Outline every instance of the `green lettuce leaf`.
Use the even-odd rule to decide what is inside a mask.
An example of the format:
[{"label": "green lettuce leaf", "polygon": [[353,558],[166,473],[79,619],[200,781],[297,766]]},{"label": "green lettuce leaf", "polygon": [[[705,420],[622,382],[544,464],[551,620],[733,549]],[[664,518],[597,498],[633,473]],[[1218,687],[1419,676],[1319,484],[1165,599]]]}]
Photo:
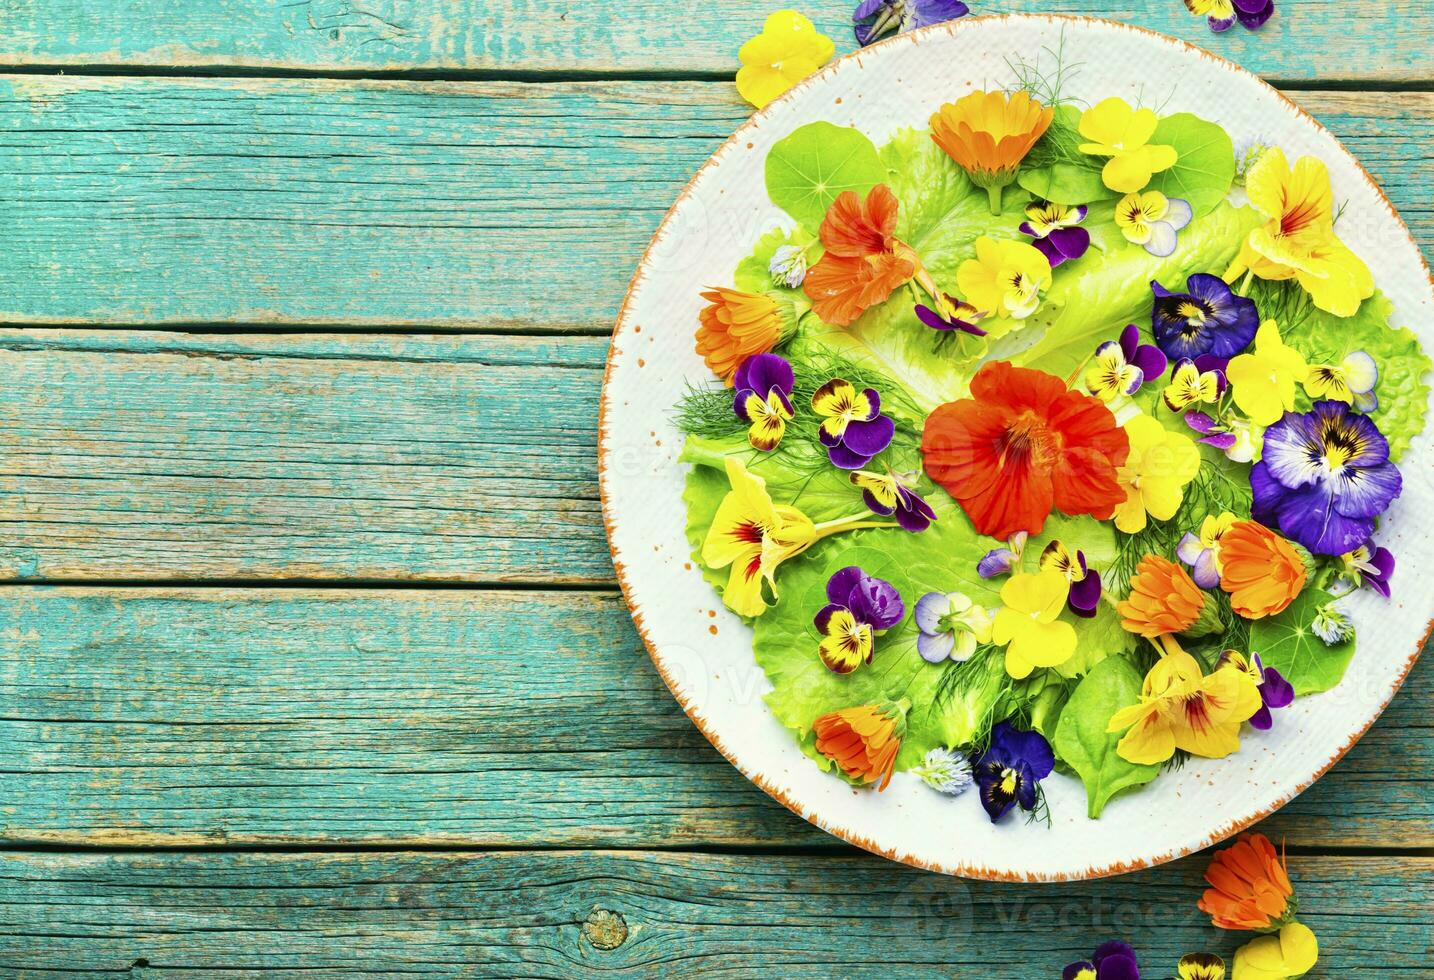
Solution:
[{"label": "green lettuce leaf", "polygon": [[773,146],[765,161],[765,180],[770,200],[815,236],[831,203],[844,191],[851,190],[863,196],[875,185],[887,180],[887,172],[873,143],[858,130],[825,122],[815,122],[799,128]]},{"label": "green lettuce leaf", "polygon": [[1055,108],[1051,125],[1032,151],[1017,177],[1018,185],[1040,199],[1070,205],[1084,204],[1121,197],[1105,186],[1102,175],[1105,158],[1081,153],[1077,148],[1082,139],[1078,132],[1081,111],[1072,105],[1064,104]]},{"label": "green lettuce leaf", "polygon": [[1354,639],[1329,647],[1312,632],[1311,625],[1319,608],[1334,600],[1330,593],[1307,587],[1286,610],[1278,615],[1254,621],[1250,628],[1250,650],[1260,656],[1264,665],[1277,669],[1292,685],[1297,696],[1331,689],[1340,682],[1357,648]]},{"label": "green lettuce leaf", "polygon": [[[1150,143],[1173,145],[1180,157],[1174,166],[1154,176],[1148,189],[1159,190],[1168,197],[1184,199],[1189,202],[1196,217],[1207,214],[1223,202],[1232,185],[1236,170],[1232,140],[1223,128],[1189,113],[1178,113],[1160,119]],[[1210,270],[1218,273],[1225,270]]]},{"label": "green lettuce leaf", "polygon": [[1089,818],[1098,818],[1107,802],[1118,792],[1150,782],[1159,774],[1160,766],[1133,764],[1119,756],[1115,748],[1123,734],[1106,732],[1110,719],[1119,709],[1138,703],[1142,687],[1141,675],[1131,662],[1122,657],[1110,657],[1097,664],[1079,683],[1067,701],[1055,729],[1053,745],[1058,758],[1078,774],[1086,788]]}]

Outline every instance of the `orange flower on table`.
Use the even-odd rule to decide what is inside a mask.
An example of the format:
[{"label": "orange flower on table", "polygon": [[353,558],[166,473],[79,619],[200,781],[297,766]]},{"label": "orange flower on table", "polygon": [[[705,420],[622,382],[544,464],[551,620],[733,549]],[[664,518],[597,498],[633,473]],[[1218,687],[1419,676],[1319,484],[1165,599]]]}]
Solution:
[{"label": "orange flower on table", "polygon": [[1259,931],[1279,928],[1293,917],[1296,906],[1284,859],[1277,854],[1268,838],[1261,834],[1252,834],[1242,838],[1231,846],[1215,853],[1205,874],[1205,879],[1210,886],[1197,903],[1198,908],[1211,916],[1213,925],[1222,929]]},{"label": "orange flower on table", "polygon": [[1009,96],[1000,91],[972,93],[954,102],[942,105],[929,119],[933,141],[970,175],[973,182],[988,191],[991,213],[1000,214],[1002,190],[1014,181],[1020,165],[1035,144],[1050,126],[1054,112],[1022,91]]},{"label": "orange flower on table", "polygon": [[809,270],[802,287],[813,303],[813,310],[821,320],[836,326],[848,326],[868,308],[886,300],[895,290],[916,276],[921,266],[915,251],[895,237],[899,204],[890,188],[881,183],[871,188],[864,201],[855,191],[844,191],[832,202],[818,232],[825,254]]},{"label": "orange flower on table", "polygon": [[699,312],[700,325],[696,333],[696,350],[711,370],[730,384],[737,369],[748,357],[771,351],[782,338],[782,322],[776,302],[768,296],[722,287],[714,287],[700,294],[710,304]]},{"label": "orange flower on table", "polygon": [[1231,608],[1243,618],[1256,619],[1278,614],[1289,606],[1305,586],[1308,572],[1304,559],[1291,543],[1258,522],[1247,520],[1234,523],[1221,538],[1220,555],[1222,568],[1221,587],[1231,596]]},{"label": "orange flower on table", "polygon": [[1130,592],[1127,598],[1117,603],[1116,608],[1126,631],[1154,640],[1162,635],[1186,632],[1197,622],[1207,601],[1206,595],[1180,565],[1158,555],[1146,555],[1139,563],[1130,581]]},{"label": "orange flower on table", "polygon": [[813,723],[817,751],[836,763],[849,778],[864,784],[880,779],[879,792],[888,787],[905,730],[905,720],[910,701],[903,699],[898,702],[886,702],[843,709],[818,717]]},{"label": "orange flower on table", "polygon": [[971,381],[970,397],[940,405],[927,419],[921,443],[926,473],[959,503],[979,533],[1006,540],[1018,531],[1039,534],[1053,508],[1068,515],[1089,514],[1106,521],[1126,495],[1116,481],[1117,468],[1125,462],[1130,445],[1105,404],[1090,395],[1068,389],[1063,380],[1047,373],[998,361],[984,365]]}]

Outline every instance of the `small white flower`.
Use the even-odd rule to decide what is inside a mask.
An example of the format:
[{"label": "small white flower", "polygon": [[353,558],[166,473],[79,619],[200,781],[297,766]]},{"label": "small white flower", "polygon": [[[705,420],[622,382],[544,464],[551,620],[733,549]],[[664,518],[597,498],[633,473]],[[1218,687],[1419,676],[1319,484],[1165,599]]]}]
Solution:
[{"label": "small white flower", "polygon": [[1355,633],[1354,627],[1348,616],[1332,603],[1328,603],[1318,609],[1310,627],[1312,632],[1328,646],[1336,646],[1353,638]]},{"label": "small white flower", "polygon": [[769,272],[775,284],[784,285],[789,288],[798,288],[803,284],[807,271],[806,249],[800,246],[788,244],[777,248],[769,262]]},{"label": "small white flower", "polygon": [[942,747],[937,747],[930,750],[923,759],[923,763],[910,770],[931,788],[946,795],[957,796],[964,792],[973,782],[972,767],[965,755],[960,752]]}]

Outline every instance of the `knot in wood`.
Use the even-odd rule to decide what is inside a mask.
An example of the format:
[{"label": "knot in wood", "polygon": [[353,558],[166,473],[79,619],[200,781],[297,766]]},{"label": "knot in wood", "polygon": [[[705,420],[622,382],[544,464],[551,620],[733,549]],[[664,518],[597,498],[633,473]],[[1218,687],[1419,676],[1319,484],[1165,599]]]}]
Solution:
[{"label": "knot in wood", "polygon": [[618,948],[628,937],[628,928],[622,914],[595,906],[582,925],[582,934],[595,949],[607,951]]}]

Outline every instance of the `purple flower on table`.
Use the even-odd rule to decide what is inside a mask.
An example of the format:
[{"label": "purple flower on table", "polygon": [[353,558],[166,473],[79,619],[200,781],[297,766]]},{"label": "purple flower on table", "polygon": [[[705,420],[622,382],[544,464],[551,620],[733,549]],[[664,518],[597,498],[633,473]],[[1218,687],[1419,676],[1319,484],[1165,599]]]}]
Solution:
[{"label": "purple flower on table", "polygon": [[905,615],[904,604],[896,588],[886,581],[867,574],[859,566],[848,566],[832,574],[827,585],[828,604],[815,616],[814,623],[821,638],[818,652],[824,664],[835,673],[848,673],[873,659],[875,634],[897,625]]},{"label": "purple flower on table", "polygon": [[992,619],[988,611],[962,593],[930,592],[919,598],[913,612],[913,619],[918,629],[917,646],[919,655],[929,663],[940,663],[948,659],[960,662],[969,660],[980,644],[990,642]]},{"label": "purple flower on table", "polygon": [[852,483],[863,490],[863,500],[872,512],[882,516],[895,516],[899,526],[910,532],[924,531],[936,518],[935,511],[926,501],[907,486],[888,469],[884,474],[860,470],[853,472],[850,478]]},{"label": "purple flower on table", "polygon": [[1078,226],[1086,217],[1088,210],[1085,205],[1072,206],[1046,202],[1035,202],[1025,208],[1026,220],[1019,227],[1020,231],[1033,239],[1032,244],[1045,255],[1053,269],[1065,262],[1077,259],[1084,255],[1090,244],[1089,232]]},{"label": "purple flower on table", "polygon": [[1138,961],[1134,951],[1127,943],[1111,940],[1097,948],[1089,959],[1070,964],[1062,971],[1062,980],[1140,980]]},{"label": "purple flower on table", "polygon": [[1263,731],[1271,729],[1273,722],[1271,710],[1287,707],[1294,701],[1294,691],[1292,685],[1276,668],[1264,666],[1258,653],[1248,657],[1236,650],[1226,650],[1221,654],[1216,669],[1234,669],[1246,674],[1256,683],[1261,699],[1261,706],[1248,720],[1253,728]]},{"label": "purple flower on table", "polygon": [[811,402],[813,410],[822,418],[819,430],[819,440],[827,448],[830,461],[839,468],[853,470],[862,468],[890,445],[895,431],[894,421],[880,413],[880,397],[874,389],[869,388],[859,391],[849,382],[842,379],[831,379],[814,393]]},{"label": "purple flower on table", "polygon": [[1203,412],[1189,411],[1184,414],[1184,420],[1189,427],[1202,436],[1198,441],[1212,446],[1222,451],[1233,462],[1251,463],[1258,454],[1262,439],[1262,428],[1247,420],[1232,416],[1222,422]]},{"label": "purple flower on table", "polygon": [[1389,458],[1389,444],[1372,420],[1342,402],[1322,399],[1307,413],[1288,412],[1265,431],[1261,461],[1251,469],[1254,519],[1278,530],[1316,555],[1343,555],[1368,541],[1377,518],[1402,491],[1402,476]]},{"label": "purple flower on table", "polygon": [[1353,588],[1368,586],[1387,599],[1391,594],[1389,582],[1395,568],[1395,557],[1389,550],[1381,546],[1375,546],[1371,539],[1339,557],[1341,562],[1340,577],[1346,585]]},{"label": "purple flower on table", "polygon": [[923,304],[916,304],[914,310],[916,316],[925,325],[937,331],[946,332],[958,331],[981,337],[988,332],[976,325],[984,315],[972,306],[943,293],[938,303],[941,308],[939,311]]},{"label": "purple flower on table", "polygon": [[1109,340],[1096,348],[1091,366],[1085,374],[1085,383],[1088,390],[1102,401],[1110,402],[1121,396],[1132,396],[1147,382],[1153,382],[1164,374],[1168,365],[1167,357],[1158,347],[1140,343],[1139,329],[1134,323],[1125,327],[1118,342]]},{"label": "purple flower on table", "polygon": [[1028,812],[1035,810],[1038,802],[1038,783],[1054,770],[1054,757],[1050,744],[1038,731],[1019,731],[1006,722],[1000,722],[994,727],[990,744],[976,765],[975,776],[982,804],[994,824],[1016,805]]},{"label": "purple flower on table", "polygon": [[1219,276],[1203,273],[1188,276],[1185,293],[1170,292],[1155,280],[1150,281],[1154,299],[1152,313],[1152,328],[1157,345],[1171,360],[1192,359],[1203,372],[1212,368],[1200,365],[1197,359],[1206,354],[1227,360],[1244,351],[1253,340],[1259,326],[1259,317],[1254,301],[1237,295]]},{"label": "purple flower on table", "polygon": [[986,579],[1008,574],[1019,565],[1028,539],[1028,532],[1018,531],[1009,538],[1007,547],[993,549],[987,552],[978,563],[977,570],[980,577]]},{"label": "purple flower on table", "polygon": [[749,357],[741,363],[733,377],[734,396],[733,410],[738,419],[749,424],[748,437],[750,445],[761,451],[768,452],[776,449],[785,432],[786,424],[795,414],[789,398],[794,386],[794,374],[789,362],[776,354],[764,353]]},{"label": "purple flower on table", "polygon": [[958,18],[969,13],[969,6],[960,0],[862,0],[853,13],[854,34],[858,45],[864,47],[893,32],[905,32]]},{"label": "purple flower on table", "polygon": [[1237,20],[1248,30],[1259,30],[1274,12],[1274,0],[1184,0],[1188,10],[1198,16],[1206,16],[1210,30],[1217,33],[1227,31]]},{"label": "purple flower on table", "polygon": [[1070,584],[1067,605],[1075,615],[1085,618],[1091,618],[1095,616],[1102,592],[1102,581],[1098,571],[1088,567],[1083,551],[1077,549],[1073,554],[1060,540],[1052,540],[1043,551],[1039,561],[1040,570],[1053,569],[1061,573]]}]

